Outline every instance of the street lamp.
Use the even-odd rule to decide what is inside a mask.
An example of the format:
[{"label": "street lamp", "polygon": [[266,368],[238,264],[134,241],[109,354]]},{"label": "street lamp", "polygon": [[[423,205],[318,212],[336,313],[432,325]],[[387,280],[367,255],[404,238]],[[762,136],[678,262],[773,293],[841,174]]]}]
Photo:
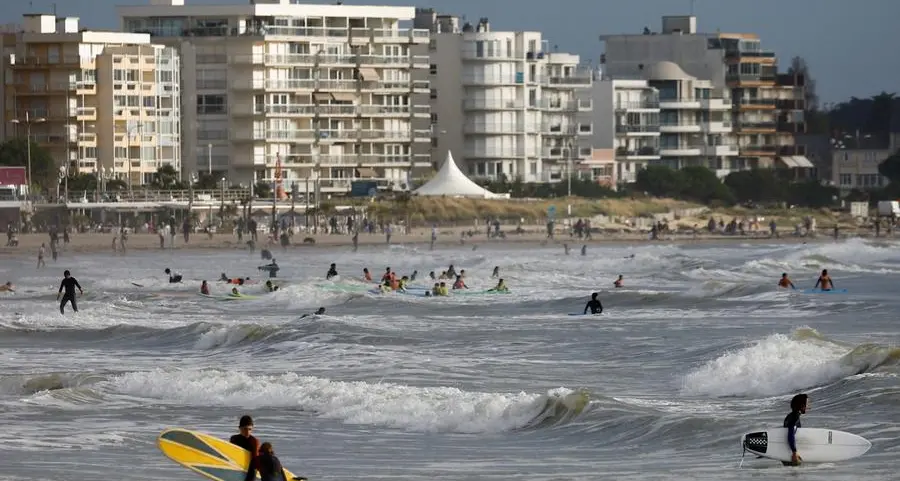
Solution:
[{"label": "street lamp", "polygon": [[138,160],[141,167],[141,174],[143,174],[142,152],[143,148],[143,137],[141,131],[142,123],[136,123],[127,129],[127,138],[128,154],[127,158],[128,164],[128,168],[127,172],[128,176],[128,181],[129,197],[133,198],[132,191],[132,161],[130,156],[131,136],[132,132],[136,129],[138,130],[139,140],[138,144],[139,152]]},{"label": "street lamp", "polygon": [[211,177],[212,171],[212,148],[213,146],[210,142],[208,145],[207,143],[208,169],[208,175],[210,175]]},{"label": "street lamp", "polygon": [[31,162],[32,155],[31,154],[31,128],[32,124],[45,122],[47,120],[42,117],[31,118],[30,113],[26,110],[24,119],[12,119],[11,122],[15,124],[24,124],[26,128],[27,158],[27,177],[26,181],[28,185],[28,196],[31,196],[32,175]]}]

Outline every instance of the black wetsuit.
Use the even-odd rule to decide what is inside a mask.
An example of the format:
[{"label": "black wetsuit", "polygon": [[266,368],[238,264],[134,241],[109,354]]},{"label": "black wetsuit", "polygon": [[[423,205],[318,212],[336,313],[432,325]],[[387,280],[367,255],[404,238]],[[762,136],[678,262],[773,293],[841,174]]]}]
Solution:
[{"label": "black wetsuit", "polygon": [[590,309],[591,314],[599,314],[603,312],[603,307],[599,299],[591,299],[586,305],[584,312],[585,315]]},{"label": "black wetsuit", "polygon": [[[800,416],[801,418],[801,413],[797,411],[793,411],[788,414],[784,420],[783,427],[788,429],[787,440],[789,447],[793,453],[797,453],[796,442],[796,431],[801,427]],[[792,462],[783,462],[784,465],[792,465]]]},{"label": "black wetsuit", "polygon": [[292,481],[287,479],[279,459],[274,454],[264,453],[261,452],[257,460],[257,466],[261,481]]},{"label": "black wetsuit", "polygon": [[169,276],[169,283],[180,283],[182,280],[182,275],[175,273],[174,273]]},{"label": "black wetsuit", "polygon": [[251,459],[248,471],[245,477],[245,481],[253,481],[256,477],[256,472],[259,462],[259,443],[258,439],[251,435],[246,437],[240,434],[236,434],[231,436],[229,441],[233,444],[243,448],[251,453]]},{"label": "black wetsuit", "polygon": [[333,277],[338,276],[338,273],[335,268],[330,268],[326,275],[326,280],[330,280]]},{"label": "black wetsuit", "polygon": [[64,278],[60,284],[59,293],[62,293],[64,289],[65,293],[62,298],[60,304],[60,310],[61,314],[64,314],[64,307],[68,301],[70,303],[74,312],[78,311],[76,300],[75,291],[76,288],[80,290],[82,289],[78,282],[75,278],[70,276],[71,277]]}]

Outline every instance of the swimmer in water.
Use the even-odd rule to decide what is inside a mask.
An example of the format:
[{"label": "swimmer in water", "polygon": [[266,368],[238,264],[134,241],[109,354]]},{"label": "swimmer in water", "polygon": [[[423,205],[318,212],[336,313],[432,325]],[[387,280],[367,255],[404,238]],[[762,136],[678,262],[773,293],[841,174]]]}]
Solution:
[{"label": "swimmer in water", "polygon": [[336,269],[336,263],[331,263],[329,269],[326,275],[326,280],[329,280],[339,275]]},{"label": "swimmer in water", "polygon": [[590,310],[592,314],[602,314],[603,310],[602,304],[598,298],[599,294],[597,292],[593,292],[591,298],[591,300],[587,302],[583,314],[587,314],[588,310]]},{"label": "swimmer in water", "polygon": [[0,286],[0,292],[15,292],[12,282],[8,282]]},{"label": "swimmer in water", "polygon": [[778,286],[781,288],[787,288],[789,287],[793,289],[796,289],[795,285],[792,282],[788,277],[788,273],[783,273],[779,281],[778,282]]},{"label": "swimmer in water", "polygon": [[816,283],[814,289],[820,287],[822,291],[830,291],[834,289],[834,285],[832,280],[829,275],[827,269],[823,269],[821,274]]},{"label": "swimmer in water", "polygon": [[204,295],[210,295],[209,287],[207,281],[203,280],[200,287],[200,293]]},{"label": "swimmer in water", "polygon": [[615,288],[619,288],[624,287],[624,280],[623,275],[619,275],[617,279],[614,282],[614,286]]},{"label": "swimmer in water", "polygon": [[363,271],[363,276],[365,281],[367,281],[371,282],[372,280],[372,278],[368,268],[364,268]]},{"label": "swimmer in water", "polygon": [[498,278],[500,275],[500,270],[499,266],[495,266],[492,273],[491,277],[494,278]]}]

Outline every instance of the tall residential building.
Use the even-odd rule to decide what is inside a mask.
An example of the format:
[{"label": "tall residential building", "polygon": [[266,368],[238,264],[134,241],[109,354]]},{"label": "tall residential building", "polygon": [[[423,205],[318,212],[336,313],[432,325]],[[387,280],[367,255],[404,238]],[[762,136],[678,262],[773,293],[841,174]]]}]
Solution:
[{"label": "tall residential building", "polygon": [[118,178],[132,185],[149,183],[160,166],[168,165],[181,170],[179,59],[174,49],[152,44],[148,34],[91,31],[79,29],[78,18],[57,18],[53,15],[26,15],[21,30],[0,35],[3,69],[6,76],[0,97],[5,120],[0,130],[8,138],[26,134],[26,123],[30,123],[32,140],[47,149],[64,171],[96,174],[108,178]]},{"label": "tall residential building", "polygon": [[738,148],[732,133],[731,111],[732,105],[728,89],[714,88],[711,81],[697,79],[686,73],[675,63],[664,61],[650,66],[644,70],[649,84],[659,92],[660,121],[660,163],[674,169],[692,166],[702,166],[714,171],[721,177],[737,169],[733,162],[738,154]]},{"label": "tall residential building", "polygon": [[601,36],[606,48],[601,60],[604,65],[604,73],[612,78],[642,76],[645,68],[663,61],[674,62],[692,77],[711,81],[714,89],[730,89],[733,129],[739,149],[738,156],[730,163],[733,169],[780,166],[798,170],[798,175],[806,175],[814,166],[804,156],[803,147],[795,144],[794,134],[805,132],[805,122],[803,116],[805,79],[800,75],[778,75],[776,54],[762,49],[760,40],[755,34],[698,33],[694,16],[663,16],[661,32],[657,33],[645,28],[644,33]]},{"label": "tall residential building", "polygon": [[576,93],[593,85],[591,71],[579,67],[580,60],[577,55],[553,52],[540,32],[492,32],[487,19],[481,19],[476,26],[460,23],[457,17],[436,14],[432,9],[418,9],[415,26],[431,30],[432,130],[432,162],[437,164],[450,150],[464,170],[474,177],[511,180],[520,179],[525,182],[555,182],[565,179],[569,170],[574,175],[580,161],[591,156],[590,138],[592,130],[589,113],[592,107],[590,101],[580,101]]},{"label": "tall residential building", "polygon": [[400,22],[414,19],[414,7],[291,4],[288,0],[254,0],[248,5],[184,5],[183,0],[152,0],[151,5],[118,7],[124,31],[150,33],[155,41],[179,48],[185,67],[183,71],[183,129],[186,170],[227,176],[232,183],[274,182],[279,164],[286,189],[292,184],[308,183],[326,193],[347,193],[355,179],[375,181],[380,188],[405,189],[415,168],[429,168],[428,31],[401,27]]},{"label": "tall residential building", "polygon": [[612,176],[616,184],[635,182],[637,172],[660,159],[660,104],[659,91],[649,85],[648,80],[621,80],[603,79],[596,82],[589,92],[593,106],[593,126],[594,130],[591,141],[596,148],[614,149],[614,171],[610,173],[601,171],[592,173],[594,178]]}]

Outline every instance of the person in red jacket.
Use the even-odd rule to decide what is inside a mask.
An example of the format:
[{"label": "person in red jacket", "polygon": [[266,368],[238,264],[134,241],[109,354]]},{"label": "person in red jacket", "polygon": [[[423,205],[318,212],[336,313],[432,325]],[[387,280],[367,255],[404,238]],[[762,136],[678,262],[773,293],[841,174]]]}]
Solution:
[{"label": "person in red jacket", "polygon": [[230,442],[245,449],[251,453],[251,458],[248,471],[246,476],[245,481],[253,481],[256,477],[256,471],[258,467],[259,448],[260,446],[258,439],[251,434],[254,427],[254,423],[252,417],[248,415],[245,415],[240,418],[239,425],[239,434],[231,435]]}]

